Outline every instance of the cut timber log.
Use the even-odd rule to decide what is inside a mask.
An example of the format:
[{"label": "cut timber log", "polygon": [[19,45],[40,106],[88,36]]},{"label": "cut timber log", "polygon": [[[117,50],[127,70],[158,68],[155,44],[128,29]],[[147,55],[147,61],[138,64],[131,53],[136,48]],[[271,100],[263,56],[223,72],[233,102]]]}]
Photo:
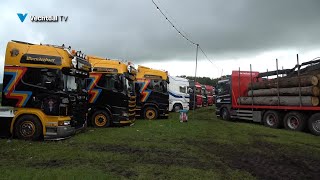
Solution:
[{"label": "cut timber log", "polygon": [[[253,90],[248,91],[248,96],[276,96],[278,95],[278,91],[277,88],[272,88],[270,89],[263,89]],[[315,86],[310,86],[306,87],[301,87],[301,95],[304,96],[319,96],[320,92],[319,87]],[[298,96],[299,94],[299,87],[293,87],[291,88],[279,88],[279,95],[284,96]]]},{"label": "cut timber log", "polygon": [[[262,105],[277,106],[278,104],[278,97],[276,96],[267,96],[263,97],[239,97],[238,100],[238,104],[245,105],[251,105],[252,103],[252,98],[253,100],[253,104],[256,105]],[[280,96],[279,98],[280,100],[279,105],[284,106],[300,106],[300,97],[298,96]],[[319,104],[319,99],[318,97],[308,96],[301,96],[302,106],[318,106]]]},{"label": "cut timber log", "polygon": [[[297,76],[293,76],[295,77],[279,77],[279,88],[298,87],[299,87],[299,77]],[[276,79],[271,79],[273,80],[269,80],[258,82],[253,82],[252,84],[252,88],[253,90],[260,89],[277,88],[278,80]],[[317,76],[311,75],[306,75],[304,76],[300,76],[300,85],[301,87],[310,86],[314,86],[318,85],[319,80],[318,80]],[[251,90],[251,83],[249,83],[248,88],[248,90]]]}]

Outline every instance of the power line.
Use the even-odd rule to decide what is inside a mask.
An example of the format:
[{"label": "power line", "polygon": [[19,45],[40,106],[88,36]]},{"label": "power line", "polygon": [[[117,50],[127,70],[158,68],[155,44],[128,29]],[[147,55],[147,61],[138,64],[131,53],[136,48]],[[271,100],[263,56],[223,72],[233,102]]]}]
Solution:
[{"label": "power line", "polygon": [[[163,9],[166,14],[171,20],[175,26],[176,27],[182,31],[185,35],[186,37],[190,37],[190,39],[193,39],[192,36],[191,36],[186,32],[185,32],[181,26],[178,26],[178,24],[172,16],[170,16],[170,15],[166,9],[164,7]],[[160,6],[161,4],[160,0],[156,0],[159,4]],[[165,4],[162,6],[165,6],[166,5],[163,0],[162,4]]]},{"label": "power line", "polygon": [[171,25],[181,36],[192,44],[195,45],[196,45],[198,44],[194,42],[180,31],[181,30],[178,30],[177,26],[175,26],[172,22],[163,12],[159,7],[154,1],[155,0],[152,0],[153,4],[155,5],[157,9],[165,18]]},{"label": "power line", "polygon": [[215,69],[216,67],[219,71],[219,69],[216,64],[213,63],[208,57],[201,47],[200,45],[199,48],[206,58],[211,64],[215,66]]},{"label": "power line", "polygon": [[[216,64],[215,64],[209,59],[207,55],[198,43],[196,43],[189,38],[188,39],[187,33],[182,30],[182,29],[180,30],[177,28],[178,26],[174,24],[173,23],[163,12],[160,8],[154,1],[155,0],[152,0],[153,4],[155,5],[157,9],[164,17],[170,24],[179,34],[180,35],[186,40],[190,43],[197,46],[197,48],[199,48],[209,62],[216,68],[217,68],[218,71],[220,71]],[[165,11],[168,15],[169,17],[169,13],[165,10]],[[172,16],[171,18],[173,19]]]}]

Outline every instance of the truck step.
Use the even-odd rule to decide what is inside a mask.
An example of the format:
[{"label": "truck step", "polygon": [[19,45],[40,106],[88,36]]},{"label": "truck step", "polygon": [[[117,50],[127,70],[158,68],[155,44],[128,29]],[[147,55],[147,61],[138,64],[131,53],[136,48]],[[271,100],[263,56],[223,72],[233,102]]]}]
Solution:
[{"label": "truck step", "polygon": [[253,118],[251,117],[238,117],[238,119],[247,120],[251,120],[252,122]]},{"label": "truck step", "polygon": [[254,111],[250,110],[236,110],[237,113],[252,113]]},{"label": "truck step", "polygon": [[238,113],[237,112],[237,116],[240,117],[253,117],[253,114],[252,113],[248,114],[250,113],[247,114],[243,113],[244,114]]}]

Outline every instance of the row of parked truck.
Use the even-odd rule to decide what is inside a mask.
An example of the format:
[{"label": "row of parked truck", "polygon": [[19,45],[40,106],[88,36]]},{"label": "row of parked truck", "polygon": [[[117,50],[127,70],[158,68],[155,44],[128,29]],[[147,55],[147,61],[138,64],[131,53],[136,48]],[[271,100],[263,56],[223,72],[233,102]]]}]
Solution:
[{"label": "row of parked truck", "polygon": [[[170,111],[176,111],[213,104],[213,87],[190,83],[188,79],[170,76],[166,71],[152,69],[139,65],[137,70],[131,62],[126,63],[116,60],[87,55],[80,51],[73,50],[69,47],[44,44],[40,45],[17,41],[12,41],[7,44],[3,80],[2,100],[0,110],[0,136],[16,137],[22,139],[56,139],[68,137],[84,129],[88,126],[99,127],[105,127],[121,125],[130,125],[134,123],[136,118],[154,119],[161,118],[168,118]],[[190,104],[191,97],[196,97],[196,104]]]},{"label": "row of parked truck", "polygon": [[114,125],[129,125],[134,123],[136,117],[143,117],[149,119],[168,118],[169,110],[169,101],[168,86],[169,80],[167,72],[140,66],[136,69],[133,64],[94,56],[87,56],[81,51],[72,50],[71,47],[42,44],[38,45],[19,41],[12,41],[7,44],[3,80],[2,101],[0,111],[0,136],[13,136],[22,139],[55,139],[64,138],[84,129],[89,125],[96,127],[106,127]]},{"label": "row of parked truck", "polygon": [[[178,112],[182,109],[186,110],[203,107],[210,106],[212,106],[215,102],[215,96],[214,87],[210,85],[202,85],[198,82],[194,83],[194,81],[181,77],[177,77],[169,76],[170,83],[169,86],[168,90],[169,94],[169,111],[173,111]],[[196,101],[193,100],[196,99]]]},{"label": "row of parked truck", "polygon": [[[94,56],[87,56],[80,51],[73,50],[69,47],[44,44],[40,45],[16,41],[12,41],[7,44],[3,79],[2,100],[0,110],[0,136],[15,137],[22,139],[56,139],[68,137],[84,129],[89,125],[95,127],[106,127],[120,125],[132,125],[138,117],[147,119],[168,118],[170,111],[178,111],[182,109],[191,109],[216,104],[216,115],[226,120],[235,119],[241,119],[261,122],[268,127],[277,128],[283,126],[288,129],[299,131],[307,129],[316,135],[320,135],[320,105],[319,101],[320,91],[320,77],[318,73],[320,68],[320,60],[315,60],[298,65],[292,69],[288,69],[262,73],[249,71],[233,71],[232,75],[218,82],[216,87],[195,83],[184,78],[168,76],[168,72],[140,66],[136,69],[133,64]],[[277,74],[277,78],[268,78]]]}]

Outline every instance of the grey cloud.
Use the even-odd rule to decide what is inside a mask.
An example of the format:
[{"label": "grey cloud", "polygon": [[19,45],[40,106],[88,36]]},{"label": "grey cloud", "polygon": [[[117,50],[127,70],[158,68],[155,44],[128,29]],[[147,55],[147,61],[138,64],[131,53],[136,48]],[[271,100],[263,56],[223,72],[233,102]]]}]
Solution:
[{"label": "grey cloud", "polygon": [[[156,9],[151,0],[137,0],[99,1],[95,0],[69,1],[37,1],[31,0],[27,2],[13,1],[1,2],[0,7],[4,8],[16,6],[27,10],[30,15],[68,15],[70,20],[66,23],[28,23],[29,28],[35,33],[44,34],[44,43],[63,44],[68,44],[89,54],[112,58],[131,59],[138,63],[149,61],[157,61],[174,59],[187,60],[193,60],[195,55],[195,47],[190,45],[175,32]],[[183,30],[196,42],[200,44],[210,57],[221,59],[226,59],[233,57],[248,56],[270,50],[297,49],[311,49],[319,48],[320,16],[320,0],[314,0],[303,1],[297,0],[270,0],[266,1],[246,0],[202,0],[198,1],[190,0],[179,1],[165,0],[156,0],[160,7],[168,12]],[[22,38],[19,32],[25,24],[18,23],[15,27],[6,27],[6,37],[12,39]],[[16,16],[16,14],[1,14],[7,16]]]}]

